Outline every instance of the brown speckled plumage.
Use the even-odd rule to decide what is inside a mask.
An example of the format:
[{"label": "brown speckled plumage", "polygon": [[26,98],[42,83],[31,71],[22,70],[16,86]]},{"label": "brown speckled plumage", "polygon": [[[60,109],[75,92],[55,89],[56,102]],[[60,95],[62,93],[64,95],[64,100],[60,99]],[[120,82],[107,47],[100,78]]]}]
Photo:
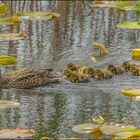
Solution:
[{"label": "brown speckled plumage", "polygon": [[59,79],[57,74],[50,69],[20,69],[22,70],[18,70],[13,73],[2,76],[0,76],[0,88],[13,88],[22,89],[26,89],[42,86],[47,85],[51,83],[54,83],[59,82]]}]

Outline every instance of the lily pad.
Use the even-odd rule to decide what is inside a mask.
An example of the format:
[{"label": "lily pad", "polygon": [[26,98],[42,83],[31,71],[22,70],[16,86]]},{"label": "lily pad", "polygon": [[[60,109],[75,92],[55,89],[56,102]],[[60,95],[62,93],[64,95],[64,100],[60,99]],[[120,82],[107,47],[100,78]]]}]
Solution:
[{"label": "lily pad", "polygon": [[20,105],[20,103],[18,102],[6,100],[0,100],[0,109],[11,108],[19,107]]},{"label": "lily pad", "polygon": [[131,129],[135,129],[135,127],[129,124],[127,124],[121,123],[123,124],[117,123],[113,123],[113,122],[111,123],[106,123],[101,126],[96,124],[88,123],[87,123],[76,125],[72,128],[72,130],[78,133],[89,134],[93,129],[94,128],[99,128],[100,126],[100,129],[104,134],[109,135],[117,131],[122,130]]},{"label": "lily pad", "polygon": [[0,16],[2,16],[6,15],[7,8],[6,7],[5,3],[1,3],[0,6]]},{"label": "lily pad", "polygon": [[124,139],[122,140],[127,139],[125,140],[132,139],[136,139],[140,138],[140,130],[135,130],[131,129],[133,130],[127,130],[117,131],[112,134],[112,138],[115,139]]},{"label": "lily pad", "polygon": [[19,17],[24,19],[35,20],[49,20],[57,18],[61,17],[60,16],[60,14],[58,13],[42,12],[28,12],[26,13],[16,13],[15,15]]},{"label": "lily pad", "polygon": [[0,56],[0,66],[6,66],[15,64],[17,62],[15,58],[10,56]]},{"label": "lily pad", "polygon": [[16,27],[17,25],[18,27],[19,21],[19,20],[17,16],[14,16],[10,17],[0,18],[0,25],[10,25],[8,26],[12,25]]},{"label": "lily pad", "polygon": [[0,132],[0,139],[13,139],[22,138],[20,139],[24,138],[31,137],[35,135],[35,131],[32,129],[1,129]]},{"label": "lily pad", "polygon": [[132,97],[140,96],[140,88],[131,88],[122,90],[121,91],[123,95],[133,98]]},{"label": "lily pad", "polygon": [[117,27],[121,28],[132,29],[140,29],[140,22],[123,22],[118,24],[117,23]]},{"label": "lily pad", "polygon": [[26,38],[28,36],[23,32],[19,33],[4,33],[0,34],[0,41],[4,41],[8,40],[9,42],[9,40],[13,41],[18,40],[22,40]]}]

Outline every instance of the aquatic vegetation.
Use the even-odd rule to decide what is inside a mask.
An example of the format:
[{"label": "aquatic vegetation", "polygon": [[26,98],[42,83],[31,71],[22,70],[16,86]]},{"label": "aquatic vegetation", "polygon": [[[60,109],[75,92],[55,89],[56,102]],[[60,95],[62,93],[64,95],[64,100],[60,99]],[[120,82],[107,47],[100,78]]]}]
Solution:
[{"label": "aquatic vegetation", "polygon": [[0,139],[18,139],[16,138],[21,139],[31,137],[35,135],[35,131],[32,129],[1,129],[0,132]]},{"label": "aquatic vegetation", "polygon": [[140,29],[140,22],[123,22],[118,24],[117,23],[117,27],[121,28],[132,29]]},{"label": "aquatic vegetation", "polygon": [[1,3],[0,6],[0,16],[5,16],[6,14],[7,8],[5,4],[6,3]]},{"label": "aquatic vegetation", "polygon": [[24,13],[17,13],[14,15],[24,19],[35,20],[51,20],[57,18],[61,17],[60,16],[60,15],[61,14],[57,13],[52,12],[54,13],[48,12],[28,12]]},{"label": "aquatic vegetation", "polygon": [[15,27],[17,27],[19,25],[19,21],[20,22],[18,17],[16,16],[11,16],[13,17],[8,17],[0,18],[0,25],[7,25],[11,26],[11,25]]},{"label": "aquatic vegetation", "polygon": [[135,140],[133,139],[139,139],[140,137],[140,130],[135,130],[131,129],[129,130],[125,130],[117,131],[112,134],[112,138],[113,140],[117,139],[121,139],[126,140],[131,139]]},{"label": "aquatic vegetation", "polygon": [[23,32],[17,33],[1,33],[0,36],[0,41],[4,41],[9,40],[7,41],[12,40],[10,41],[18,40],[22,40],[26,38],[27,36],[27,34],[26,33],[22,31]]},{"label": "aquatic vegetation", "polygon": [[131,54],[132,60],[140,60],[140,49],[133,49]]},{"label": "aquatic vegetation", "polygon": [[15,108],[20,106],[20,103],[18,102],[7,100],[0,100],[0,109],[11,108]]},{"label": "aquatic vegetation", "polygon": [[121,90],[121,93],[126,96],[132,98],[133,97],[140,96],[140,89],[138,88],[131,88],[127,89]]},{"label": "aquatic vegetation", "polygon": [[17,60],[13,57],[9,56],[0,56],[0,66],[4,66],[16,64]]},{"label": "aquatic vegetation", "polygon": [[93,47],[96,48],[98,48],[100,52],[100,54],[109,54],[109,50],[102,44],[98,43],[94,42],[96,43],[93,43]]}]

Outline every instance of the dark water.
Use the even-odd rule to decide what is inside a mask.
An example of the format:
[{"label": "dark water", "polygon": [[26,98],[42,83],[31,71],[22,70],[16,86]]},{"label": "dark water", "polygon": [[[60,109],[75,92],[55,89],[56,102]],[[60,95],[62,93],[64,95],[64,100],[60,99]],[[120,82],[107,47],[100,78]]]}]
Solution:
[{"label": "dark water", "polygon": [[[28,21],[22,20],[19,28],[24,29],[28,35],[28,39],[20,41],[6,41],[0,42],[0,55],[8,55],[16,57],[18,61],[17,65],[12,67],[1,67],[2,73],[8,72],[17,68],[31,67],[38,68],[40,67],[45,68],[54,68],[54,69],[62,72],[68,62],[72,62],[78,65],[83,65],[93,67],[104,68],[108,64],[112,63],[117,65],[127,60],[131,62],[131,50],[139,47],[140,41],[140,31],[136,30],[130,30],[120,29],[115,26],[118,23],[122,21],[137,21],[136,14],[132,12],[117,14],[114,9],[94,9],[92,13],[90,13],[91,9],[88,5],[84,5],[79,1],[35,1],[31,2],[17,1],[12,2],[13,12],[18,11],[53,11],[61,13],[61,18],[53,21]],[[120,89],[135,87],[139,87],[139,77],[134,77],[127,74],[114,76],[111,80],[99,81],[92,80],[88,83],[82,84],[72,84],[68,82],[46,87],[30,90],[0,90],[0,99],[18,100],[21,104],[20,108],[10,109],[4,109],[0,111],[0,128],[15,128],[19,127],[24,128],[33,128],[36,132],[36,137],[44,136],[53,137],[70,137],[75,136],[84,137],[71,131],[72,125],[91,121],[91,116],[102,116],[109,121],[116,121],[128,123],[133,123],[138,129],[140,126],[140,121],[139,117],[140,111],[140,103],[132,100],[120,94]],[[98,50],[92,48],[92,42],[97,41],[106,45],[110,51],[110,54],[104,59],[96,63],[89,58],[94,55],[99,55]],[[11,27],[4,26],[0,26],[0,32],[16,32],[20,29],[11,29]],[[9,6],[10,8],[10,2],[8,2]]]}]

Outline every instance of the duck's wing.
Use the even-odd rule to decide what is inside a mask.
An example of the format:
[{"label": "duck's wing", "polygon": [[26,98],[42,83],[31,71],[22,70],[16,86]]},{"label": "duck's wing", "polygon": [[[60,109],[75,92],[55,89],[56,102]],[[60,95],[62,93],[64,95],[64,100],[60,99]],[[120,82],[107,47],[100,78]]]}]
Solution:
[{"label": "duck's wing", "polygon": [[9,77],[5,76],[0,76],[0,88],[8,88],[9,87],[9,83],[11,80]]}]

